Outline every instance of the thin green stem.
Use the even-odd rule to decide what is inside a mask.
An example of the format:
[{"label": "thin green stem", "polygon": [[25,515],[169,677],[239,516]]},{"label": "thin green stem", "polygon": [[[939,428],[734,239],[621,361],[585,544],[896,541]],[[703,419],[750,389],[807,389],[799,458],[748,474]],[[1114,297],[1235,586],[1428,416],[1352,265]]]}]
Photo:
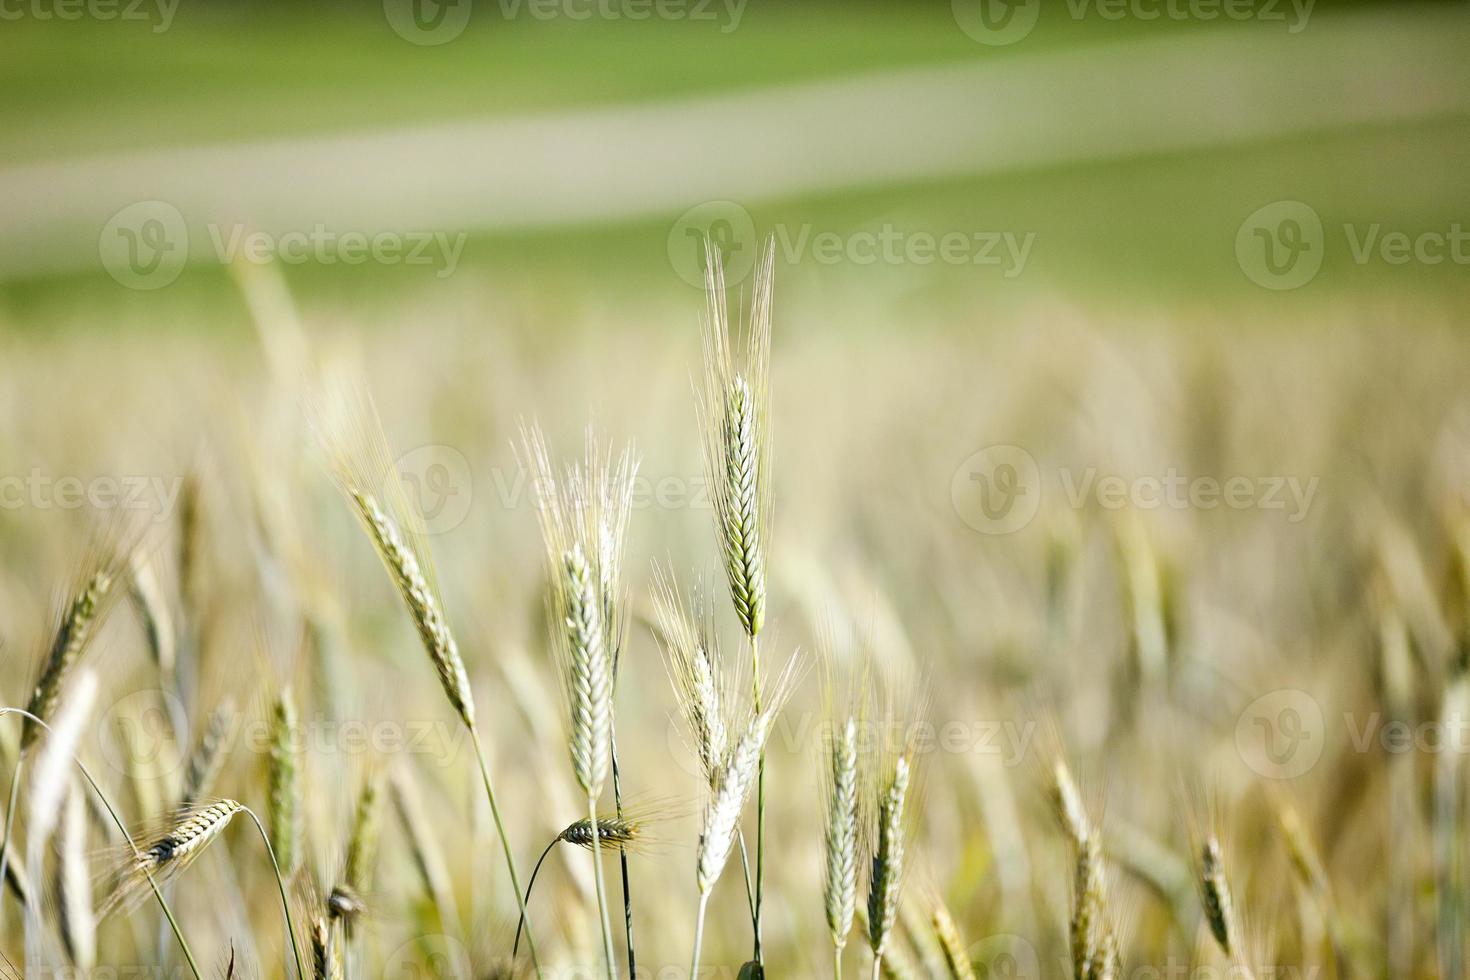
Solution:
[{"label": "thin green stem", "polygon": [[[762,745],[758,764],[757,787],[757,819],[754,912],[754,945],[753,960],[763,968],[762,927],[764,864],[765,786],[765,749]],[[753,683],[753,706],[757,715],[762,711],[762,681],[757,637],[753,632],[750,637]]]},{"label": "thin green stem", "polygon": [[[195,979],[202,980],[202,976],[191,950],[169,906],[151,873],[142,862],[143,857],[126,826],[105,794],[82,762],[73,755],[73,760],[91,788],[97,795],[138,861],[158,903],[171,927]],[[0,715],[17,714],[38,724],[47,731],[51,731],[50,726],[40,718],[23,709],[3,706],[0,710]]]},{"label": "thin green stem", "polygon": [[871,978],[874,980],[880,980],[882,956],[881,954],[875,954],[873,958]]},{"label": "thin green stem", "polygon": [[471,736],[494,823],[500,837],[509,874],[521,915],[526,920],[525,933],[536,977],[543,976],[538,953],[526,908],[511,847],[498,806],[488,765],[477,729],[467,725]]},{"label": "thin green stem", "polygon": [[[619,849],[619,858],[623,896],[625,935],[628,964],[628,977],[633,978],[637,977],[633,930],[633,919],[628,857],[626,849]],[[620,770],[618,756],[615,722],[611,737],[611,755],[612,777],[616,814],[620,821],[624,818],[622,800]]]},{"label": "thin green stem", "polygon": [[842,947],[834,945],[834,956],[833,960],[834,970],[834,980],[841,980],[842,972],[842,955],[843,951]]},{"label": "thin green stem", "polygon": [[[544,861],[557,844],[561,842],[562,837],[555,837],[543,851],[535,865],[527,886],[523,906],[528,905],[535,882]],[[517,956],[521,933],[525,925],[526,917],[522,911],[513,943],[512,960]]]},{"label": "thin green stem", "polygon": [[709,892],[701,894],[698,907],[691,965],[689,976],[690,980],[696,980],[698,973],[706,912],[709,896]]},{"label": "thin green stem", "polygon": [[249,816],[256,827],[266,848],[278,886],[289,939],[293,952],[300,980],[304,980],[310,975],[306,972],[301,956],[301,947],[297,940],[289,903],[279,865],[267,832],[259,818],[250,807],[242,807],[243,811]]},{"label": "thin green stem", "polygon": [[596,798],[589,794],[588,807],[594,863],[594,875],[607,968],[609,980],[616,980],[616,966],[601,858],[600,836],[597,824]]}]

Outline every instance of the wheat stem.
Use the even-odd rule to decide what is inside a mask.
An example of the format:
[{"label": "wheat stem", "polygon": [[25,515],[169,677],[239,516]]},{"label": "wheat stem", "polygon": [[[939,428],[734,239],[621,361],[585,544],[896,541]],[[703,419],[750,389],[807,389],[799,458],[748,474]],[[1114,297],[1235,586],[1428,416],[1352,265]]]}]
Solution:
[{"label": "wheat stem", "polygon": [[[637,977],[633,929],[633,914],[627,853],[625,849],[619,849],[619,858],[623,896],[625,935],[629,978]],[[615,814],[620,821],[624,819],[619,761],[617,748],[616,727],[614,719],[610,736],[612,781],[614,794]],[[616,678],[617,669],[615,656],[614,677]]]},{"label": "wheat stem", "polygon": [[[763,966],[762,929],[764,863],[765,787],[765,771],[766,757],[763,743],[758,762],[757,775],[757,808],[756,863],[754,893],[754,918],[753,923],[754,941],[753,960]],[[752,632],[750,639],[754,691],[753,698],[754,710],[758,715],[761,711],[761,676],[757,635]]]},{"label": "wheat stem", "polygon": [[691,964],[689,975],[690,980],[694,980],[698,975],[698,967],[700,958],[706,912],[710,893],[706,890],[701,893],[698,906]]},{"label": "wheat stem", "polygon": [[250,807],[242,807],[243,812],[248,815],[258,831],[269,857],[282,904],[289,940],[295,959],[298,977],[303,978],[308,976],[301,957],[301,950],[297,939],[286,890],[274,849],[271,844],[270,836],[262,822]]},{"label": "wheat stem", "polygon": [[601,841],[597,823],[596,798],[588,795],[588,810],[591,835],[591,846],[594,864],[594,876],[608,976],[610,980],[616,980],[616,965],[601,857]]},{"label": "wheat stem", "polygon": [[474,726],[468,726],[471,736],[493,820],[500,838],[513,890],[516,896],[521,916],[526,920],[525,933],[536,977],[543,976],[539,956],[526,910],[525,899],[522,892],[511,847],[499,809],[490,773],[478,732]]}]

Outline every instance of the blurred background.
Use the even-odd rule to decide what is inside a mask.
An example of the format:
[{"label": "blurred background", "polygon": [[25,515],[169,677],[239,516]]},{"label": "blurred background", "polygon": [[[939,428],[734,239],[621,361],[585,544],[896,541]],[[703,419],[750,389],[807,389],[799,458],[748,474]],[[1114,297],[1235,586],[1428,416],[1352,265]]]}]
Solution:
[{"label": "blurred background", "polygon": [[[86,752],[140,821],[170,806],[185,758],[225,696],[258,724],[281,684],[296,685],[309,726],[311,878],[330,888],[363,773],[383,766],[413,772],[447,851],[462,921],[425,927],[408,840],[387,833],[358,964],[407,978],[457,942],[489,977],[515,927],[495,839],[451,716],[376,559],[332,489],[300,410],[308,365],[343,355],[361,364],[420,508],[486,721],[523,862],[579,813],[560,739],[533,500],[513,446],[521,420],[539,420],[559,456],[577,456],[586,423],[644,456],[626,563],[635,621],[618,715],[632,795],[672,803],[653,854],[633,866],[650,964],[684,964],[700,791],[646,617],[653,560],[688,578],[719,573],[689,379],[698,373],[706,242],[716,242],[737,309],[763,243],[775,249],[773,645],[784,652],[831,635],[861,637],[885,675],[930,678],[930,717],[961,734],[927,761],[905,948],[920,972],[939,955],[922,924],[935,897],[947,901],[987,977],[1059,976],[1072,872],[1043,791],[1049,758],[1064,751],[1106,826],[1127,963],[1214,962],[1191,881],[1191,823],[1219,825],[1260,960],[1340,976],[1464,976],[1463,748],[1393,750],[1381,726],[1448,726],[1464,676],[1470,337],[1470,3],[1180,0],[906,3],[739,0],[407,0],[309,5],[161,0],[0,0],[0,691],[22,700],[96,526],[136,517],[183,636],[178,684],[161,685],[138,620],[119,612],[97,641],[102,687]],[[766,941],[782,976],[825,976],[815,770],[822,697],[814,670],[772,751],[776,835]],[[279,920],[252,841],[242,834],[177,888],[227,897],[183,914],[214,964],[231,943],[265,976],[280,965]],[[548,875],[539,928],[567,958],[591,947],[587,860],[577,852]],[[713,906],[706,962],[734,971],[748,948],[742,895],[728,873]],[[260,804],[264,748],[235,738],[217,791]],[[421,726],[424,751],[345,746],[343,720]],[[109,919],[100,935],[116,961],[171,957],[148,928]],[[117,756],[112,739],[130,723],[162,748]]]}]

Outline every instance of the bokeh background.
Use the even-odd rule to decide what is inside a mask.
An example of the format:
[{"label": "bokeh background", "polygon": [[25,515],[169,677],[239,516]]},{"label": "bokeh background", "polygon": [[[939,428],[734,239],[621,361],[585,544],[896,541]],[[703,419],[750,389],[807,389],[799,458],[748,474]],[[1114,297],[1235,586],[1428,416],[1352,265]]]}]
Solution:
[{"label": "bokeh background", "polygon": [[[189,642],[167,697],[129,609],[111,616],[94,652],[103,683],[86,754],[140,822],[168,809],[185,755],[228,693],[241,719],[218,791],[261,803],[260,719],[281,684],[300,690],[309,729],[311,879],[330,888],[356,789],[370,770],[409,771],[449,860],[462,921],[426,928],[409,847],[389,820],[356,970],[408,977],[460,943],[484,976],[505,952],[513,908],[467,750],[381,569],[333,490],[300,409],[313,365],[344,358],[360,365],[426,516],[441,582],[480,696],[523,863],[579,812],[565,756],[544,621],[534,502],[514,446],[521,420],[538,420],[568,457],[588,422],[644,457],[627,561],[632,608],[646,619],[653,560],[689,579],[718,572],[689,379],[697,372],[705,242],[719,243],[734,296],[748,292],[757,248],[774,242],[776,487],[770,618],[780,651],[858,636],[886,677],[929,678],[929,717],[960,734],[926,759],[905,948],[919,973],[937,956],[923,919],[942,897],[989,977],[1061,975],[1072,870],[1042,791],[1051,756],[1066,753],[1106,826],[1127,964],[1214,964],[1190,881],[1191,823],[1220,826],[1257,960],[1332,976],[1463,976],[1463,715],[1447,693],[1463,680],[1470,186],[1470,10],[1465,3],[835,3],[476,0],[442,5],[0,1],[0,690],[20,700],[96,527],[142,517],[145,545]],[[633,870],[646,963],[682,966],[689,947],[699,793],[654,639],[635,621],[618,709],[627,784],[669,817]],[[816,794],[822,670],[813,670],[777,736],[768,943],[779,976],[825,975]],[[281,971],[280,921],[253,840],[238,830],[176,886],[198,946],[222,964],[230,943],[260,976]],[[587,858],[570,852],[538,888],[539,927],[568,962],[592,943]],[[102,962],[172,963],[147,909],[102,924]],[[749,941],[738,881],[728,874],[715,903],[706,961],[734,973]],[[356,722],[418,731],[424,750],[343,741]],[[1282,821],[1304,830],[1332,886],[1329,901],[1314,886]],[[139,488],[135,506],[89,496],[106,479]],[[150,751],[114,748],[130,725]],[[1382,732],[1392,721],[1412,733],[1408,750]],[[838,643],[838,675],[860,659]]]}]

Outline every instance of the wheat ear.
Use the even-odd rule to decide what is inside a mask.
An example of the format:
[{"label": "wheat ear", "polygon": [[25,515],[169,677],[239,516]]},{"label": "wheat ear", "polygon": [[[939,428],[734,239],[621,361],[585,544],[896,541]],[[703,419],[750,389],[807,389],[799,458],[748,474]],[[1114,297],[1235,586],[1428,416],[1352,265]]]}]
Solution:
[{"label": "wheat ear", "polygon": [[326,917],[319,915],[313,919],[311,933],[313,972],[314,980],[343,980],[344,974],[341,952],[334,923]]},{"label": "wheat ear", "polygon": [[[98,623],[114,586],[116,575],[111,565],[107,564],[93,572],[71,601],[58,629],[27,707],[29,713],[43,720],[50,719],[59,702],[67,676],[80,658]],[[39,725],[27,719],[23,729],[21,751],[28,749],[40,734]]]},{"label": "wheat ear", "polygon": [[877,975],[885,948],[898,914],[904,870],[905,852],[905,811],[910,779],[910,770],[907,756],[900,754],[895,760],[893,772],[880,798],[878,808],[878,837],[872,858],[868,901],[869,941],[874,957],[874,975]]},{"label": "wheat ear", "polygon": [[825,840],[826,861],[825,876],[825,910],[829,932],[834,948],[835,975],[840,976],[841,954],[851,930],[855,913],[858,869],[857,845],[858,831],[858,748],[856,719],[849,715],[838,732],[834,732],[828,743],[828,782],[825,788],[827,798]]},{"label": "wheat ear", "polygon": [[934,931],[944,957],[950,980],[975,980],[974,970],[965,949],[965,943],[957,925],[943,901],[935,901],[931,917]]},{"label": "wheat ear", "polygon": [[800,658],[793,658],[776,680],[763,708],[754,715],[740,736],[736,739],[712,782],[696,858],[696,881],[700,897],[696,921],[691,977],[697,974],[706,911],[710,894],[726,863],[735,838],[739,817],[755,781],[765,746],[776,717],[793,690],[800,671]]},{"label": "wheat ear", "polygon": [[284,687],[274,702],[271,713],[268,777],[268,824],[272,846],[284,874],[289,878],[295,873],[300,861],[300,762],[298,750],[298,718],[294,700],[290,687]]},{"label": "wheat ear", "polygon": [[197,744],[188,761],[181,800],[181,808],[189,808],[210,794],[224,762],[224,749],[234,717],[234,702],[226,697],[211,713]]},{"label": "wheat ear", "polygon": [[[749,321],[745,328],[746,354],[738,367],[732,355],[731,334],[722,262],[717,249],[709,248],[706,272],[707,313],[703,333],[704,386],[698,401],[706,472],[712,487],[716,528],[733,605],[750,643],[753,701],[757,714],[761,711],[762,676],[757,638],[764,624],[766,604],[766,548],[772,507],[770,397],[771,296],[775,242],[768,242],[757,271]],[[765,770],[763,755],[758,761],[756,778],[757,814],[755,871],[752,901],[753,957],[757,967],[763,966],[762,919],[764,884]]]},{"label": "wheat ear", "polygon": [[[338,384],[328,395],[313,402],[313,422],[329,458],[339,487],[353,506],[401,596],[448,699],[468,731],[517,902],[524,914],[518,871],[496,795],[485,751],[475,720],[475,709],[468,676],[439,599],[427,548],[415,534],[411,541],[403,535],[406,526],[411,532],[422,525],[404,496],[402,483],[388,453],[387,444],[377,412],[366,393],[350,384]],[[374,480],[384,480],[390,506],[398,516],[396,520],[368,489]],[[535,936],[528,930],[528,945],[537,973],[541,970]]]},{"label": "wheat ear", "polygon": [[727,750],[728,732],[725,717],[725,688],[718,645],[709,624],[709,612],[703,589],[695,587],[691,609],[686,608],[672,575],[656,567],[653,594],[653,603],[666,667],[679,709],[689,729],[706,783],[713,787]]}]

